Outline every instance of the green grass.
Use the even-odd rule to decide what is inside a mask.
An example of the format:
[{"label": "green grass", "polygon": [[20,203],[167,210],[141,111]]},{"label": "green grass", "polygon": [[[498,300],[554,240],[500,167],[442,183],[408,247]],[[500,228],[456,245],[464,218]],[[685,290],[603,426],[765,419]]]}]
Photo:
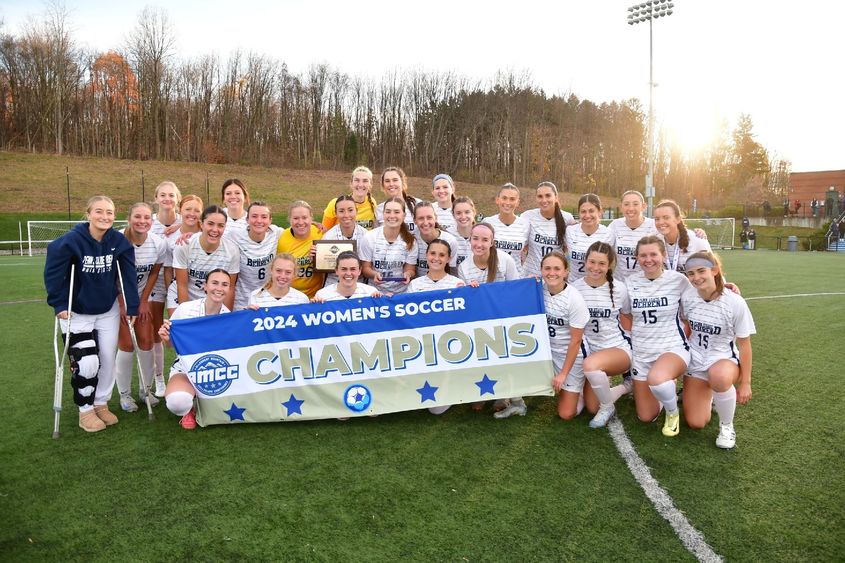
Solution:
[{"label": "green grass", "polygon": [[[8,418],[0,448],[3,470],[0,474],[0,551],[3,560],[153,560],[427,560],[693,560],[635,483],[606,431],[589,431],[585,415],[568,424],[556,418],[549,398],[530,398],[528,417],[500,422],[457,406],[439,418],[422,411],[355,420],[211,427],[186,433],[161,405],[156,408],[157,421],[148,423],[145,413],[119,414],[121,424],[93,436],[78,430],[68,382],[65,386],[61,440],[52,440],[52,313],[44,302],[0,305],[3,369],[0,376]],[[621,401],[619,414],[637,450],[689,520],[727,561],[837,561],[845,549],[843,447],[842,335],[845,330],[845,295],[820,297],[749,301],[758,329],[754,342],[754,399],[737,413],[738,447],[733,452],[715,449],[715,420],[702,432],[683,427],[678,439],[663,438],[657,425],[637,423],[630,400]],[[740,285],[745,296],[845,291],[845,255],[734,251],[723,254],[729,279]],[[5,301],[43,299],[41,258],[0,258]]]}]

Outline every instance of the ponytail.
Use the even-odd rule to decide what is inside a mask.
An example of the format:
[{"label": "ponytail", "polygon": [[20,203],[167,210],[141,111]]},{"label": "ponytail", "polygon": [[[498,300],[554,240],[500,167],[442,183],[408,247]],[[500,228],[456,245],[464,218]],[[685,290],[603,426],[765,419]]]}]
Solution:
[{"label": "ponytail", "polygon": [[555,184],[550,181],[543,181],[538,184],[537,189],[538,190],[542,187],[548,187],[555,193],[555,203],[554,216],[556,228],[556,236],[558,244],[562,249],[565,245],[566,222],[564,218],[558,201],[557,201],[559,192]]},{"label": "ponytail", "polygon": [[686,226],[684,222],[684,218],[679,206],[674,200],[667,199],[659,202],[655,208],[656,209],[662,207],[669,207],[673,212],[676,218],[680,219],[678,226],[679,236],[678,241],[678,245],[682,252],[687,252],[690,240],[689,234]]},{"label": "ponytail", "polygon": [[594,243],[586,250],[585,261],[589,259],[590,254],[594,252],[605,255],[608,261],[608,269],[606,273],[606,280],[608,283],[611,301],[611,303],[615,309],[614,292],[614,281],[613,274],[616,263],[616,254],[613,249],[607,242],[598,241]]}]

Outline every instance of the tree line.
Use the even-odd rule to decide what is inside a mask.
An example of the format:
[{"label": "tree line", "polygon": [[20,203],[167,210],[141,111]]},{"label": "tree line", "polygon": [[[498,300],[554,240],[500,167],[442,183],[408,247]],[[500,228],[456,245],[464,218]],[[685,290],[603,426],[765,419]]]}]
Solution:
[{"label": "tree line", "polygon": [[[51,4],[40,19],[30,21],[18,34],[0,33],[0,148],[134,159],[158,159],[290,167],[345,169],[364,163],[375,169],[399,164],[410,174],[424,176],[444,171],[464,180],[486,183],[514,182],[526,186],[548,178],[572,192],[617,195],[627,189],[642,189],[646,167],[646,116],[638,99],[596,103],[573,94],[548,95],[524,73],[501,73],[483,84],[450,72],[394,71],[375,81],[346,74],[326,64],[314,64],[302,73],[292,73],[285,63],[259,53],[231,53],[225,61],[213,55],[183,61],[175,55],[175,32],[164,10],[145,7],[124,44],[105,53],[83,50],[69,31],[68,14],[60,4]],[[751,118],[744,115],[732,134],[727,131],[704,152],[691,156],[657,136],[655,182],[657,189],[687,205],[693,198],[715,205],[783,196],[788,185],[789,162],[771,157],[754,138]]]}]

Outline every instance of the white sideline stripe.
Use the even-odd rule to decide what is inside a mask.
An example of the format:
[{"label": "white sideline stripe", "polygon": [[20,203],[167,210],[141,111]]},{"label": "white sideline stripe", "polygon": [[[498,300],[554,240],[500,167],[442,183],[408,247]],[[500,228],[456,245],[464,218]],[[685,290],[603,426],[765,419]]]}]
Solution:
[{"label": "white sideline stripe", "polygon": [[643,459],[638,455],[633,444],[626,433],[620,420],[614,417],[608,424],[609,432],[618,451],[625,461],[632,474],[660,515],[669,522],[684,546],[699,562],[720,562],[724,560],[712,550],[701,533],[691,525],[682,512],[675,507],[672,499],[651,474]]},{"label": "white sideline stripe", "polygon": [[23,304],[30,303],[42,303],[46,301],[43,299],[32,299],[28,300],[8,301],[0,301],[0,306],[5,305]]},{"label": "white sideline stripe", "polygon": [[826,292],[822,293],[813,293],[793,294],[779,295],[763,296],[749,297],[745,298],[746,301],[753,300],[775,299],[786,298],[808,297],[819,296],[824,296],[845,295],[845,292]]},{"label": "white sideline stripe", "polygon": [[28,263],[4,263],[6,264],[0,263],[0,266],[16,266],[31,265]]}]

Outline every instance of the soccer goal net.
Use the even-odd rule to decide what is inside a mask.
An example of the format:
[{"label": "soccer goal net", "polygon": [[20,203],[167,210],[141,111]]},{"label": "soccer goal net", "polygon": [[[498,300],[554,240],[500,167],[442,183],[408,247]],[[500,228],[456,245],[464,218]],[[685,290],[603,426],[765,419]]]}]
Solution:
[{"label": "soccer goal net", "polygon": [[[27,221],[27,240],[29,256],[44,254],[49,243],[58,238],[70,230],[76,225],[85,221]],[[127,221],[123,220],[114,222],[114,228],[121,230],[126,227]]]},{"label": "soccer goal net", "polygon": [[689,229],[701,228],[707,233],[709,242],[712,248],[717,249],[724,249],[734,247],[735,235],[735,218],[712,218],[710,219],[685,219],[684,221]]}]

